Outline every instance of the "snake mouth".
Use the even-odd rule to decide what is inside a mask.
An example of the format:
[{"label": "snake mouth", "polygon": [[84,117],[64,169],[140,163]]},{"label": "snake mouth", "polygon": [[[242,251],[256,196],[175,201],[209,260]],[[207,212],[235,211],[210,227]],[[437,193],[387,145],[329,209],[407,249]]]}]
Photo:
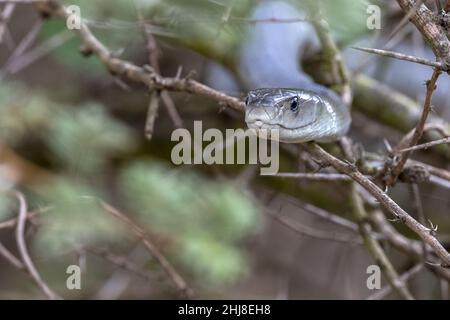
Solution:
[{"label": "snake mouth", "polygon": [[294,130],[304,128],[312,124],[314,121],[309,122],[297,127],[286,127],[286,126],[279,123],[267,123],[260,119],[256,120],[246,121],[249,128],[256,129],[275,129]]}]

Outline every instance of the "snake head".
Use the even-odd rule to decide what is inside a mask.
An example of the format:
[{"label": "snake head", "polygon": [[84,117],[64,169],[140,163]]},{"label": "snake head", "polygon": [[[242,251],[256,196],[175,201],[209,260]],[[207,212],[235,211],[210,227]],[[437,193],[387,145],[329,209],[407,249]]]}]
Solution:
[{"label": "snake head", "polygon": [[268,89],[258,89],[250,91],[246,97],[245,120],[249,128],[257,131],[262,129],[267,130],[278,130],[280,141],[289,142],[301,142],[308,137],[310,131],[318,121],[322,111],[322,100],[319,96],[297,89],[272,88]]}]

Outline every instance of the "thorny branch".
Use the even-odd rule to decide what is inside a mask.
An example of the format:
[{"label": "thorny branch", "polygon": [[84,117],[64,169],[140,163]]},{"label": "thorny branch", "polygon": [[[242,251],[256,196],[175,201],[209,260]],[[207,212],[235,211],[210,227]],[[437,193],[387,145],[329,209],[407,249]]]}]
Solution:
[{"label": "thorny branch", "polygon": [[[433,72],[431,79],[427,83],[427,89],[426,96],[421,116],[415,128],[413,135],[410,140],[408,147],[412,147],[416,145],[419,141],[423,134],[425,124],[432,107],[432,97],[433,93],[436,88],[436,84],[441,72],[440,70],[436,69]],[[411,151],[401,152],[400,158],[398,162],[391,171],[389,176],[385,181],[386,185],[390,186],[394,185],[399,175],[402,171],[405,165],[407,160],[411,153]]]},{"label": "thorny branch", "polygon": [[405,211],[382,190],[377,185],[362,174],[357,169],[354,165],[338,159],[330,154],[314,143],[308,143],[306,146],[312,155],[324,161],[332,166],[340,172],[346,174],[362,186],[382,204],[394,217],[402,222],[421,237],[424,242],[431,246],[436,254],[442,259],[444,268],[450,266],[450,255],[447,251],[432,234],[430,229],[421,224],[412,217]]},{"label": "thorny branch", "polygon": [[[82,22],[80,30],[73,30],[84,43],[83,53],[88,54],[95,54],[114,76],[119,76],[144,85],[150,90],[157,90],[180,91],[196,94],[206,97],[239,111],[243,111],[244,103],[237,98],[222,93],[189,78],[172,77],[163,77],[152,67],[140,67],[130,62],[117,58],[94,36],[86,25]],[[427,86],[427,97],[421,119],[417,125],[408,150],[401,150],[401,162],[396,168],[394,174],[394,182],[402,170],[410,154],[422,135],[424,126],[431,106],[432,93],[441,70],[447,71],[450,61],[450,43],[442,29],[435,21],[432,13],[425,5],[421,5],[413,11],[415,2],[411,0],[396,0],[405,12],[412,12],[411,19],[430,44],[440,62],[431,62],[419,58],[407,56],[400,56],[394,53],[385,54],[393,57],[430,65],[436,68]],[[305,145],[309,152],[315,157],[331,165],[338,171],[358,183],[380,202],[393,216],[403,222],[412,230],[417,233],[441,260],[444,267],[450,266],[450,255],[434,236],[430,229],[419,223],[405,211],[373,182],[365,176],[352,164],[340,160],[324,150],[315,143]],[[67,19],[70,15],[59,2],[54,0],[28,1],[24,0],[16,2],[29,3],[36,3],[39,9],[51,16]],[[162,263],[178,287],[184,290],[188,287],[183,279],[166,264]],[[391,234],[393,242],[397,241],[399,246],[405,245],[407,250],[413,250],[417,253],[417,247],[408,239],[404,238],[398,239],[398,234]],[[337,62],[338,70],[344,81],[344,86],[348,84],[348,80],[345,70],[339,69],[339,54],[338,50],[332,50],[333,55]],[[127,218],[109,205],[103,203],[105,210],[119,217],[129,225]],[[329,33],[323,25],[317,25],[318,32],[322,37],[323,43],[327,43]],[[143,238],[145,234],[136,225],[130,224],[137,235]],[[392,283],[394,288],[401,290],[405,298],[409,298],[408,292]],[[25,215],[21,215],[19,221],[22,230],[26,215],[26,210]],[[154,249],[151,244],[146,247],[155,255]],[[385,220],[378,220],[378,227],[381,227]],[[319,176],[308,176],[308,178],[319,178]],[[345,180],[344,176],[339,175],[339,179]],[[328,45],[329,50],[335,48]],[[392,279],[394,280],[399,276],[395,275]]]},{"label": "thorny branch", "polygon": [[[410,21],[414,24],[424,37],[427,43],[429,43],[439,61],[442,61],[446,65],[450,65],[450,42],[446,35],[446,33],[441,26],[436,23],[435,15],[432,11],[428,9],[426,5],[421,4],[414,12],[411,16]],[[406,14],[415,8],[415,0],[397,0],[397,2]]]},{"label": "thorny branch", "polygon": [[366,247],[385,275],[391,287],[402,297],[407,300],[412,300],[414,299],[408,288],[406,287],[404,282],[400,280],[398,275],[392,264],[379,242],[374,237],[369,223],[368,222],[368,214],[364,207],[363,201],[360,195],[358,194],[355,183],[352,183],[351,192],[351,200],[353,208],[353,213],[359,225],[360,232],[364,240]]}]

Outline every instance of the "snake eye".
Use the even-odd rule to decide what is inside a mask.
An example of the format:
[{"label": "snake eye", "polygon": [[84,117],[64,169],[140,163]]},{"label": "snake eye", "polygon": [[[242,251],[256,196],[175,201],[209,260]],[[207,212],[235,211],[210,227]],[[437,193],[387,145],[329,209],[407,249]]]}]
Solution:
[{"label": "snake eye", "polygon": [[296,112],[298,109],[298,100],[296,96],[291,102],[290,108],[292,112]]},{"label": "snake eye", "polygon": [[247,96],[245,100],[245,105],[248,105],[249,101],[249,96]]}]

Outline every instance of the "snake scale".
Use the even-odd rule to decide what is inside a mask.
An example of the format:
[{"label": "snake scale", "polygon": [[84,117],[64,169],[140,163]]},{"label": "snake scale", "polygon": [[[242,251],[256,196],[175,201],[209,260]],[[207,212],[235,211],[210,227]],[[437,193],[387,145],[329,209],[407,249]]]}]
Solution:
[{"label": "snake scale", "polygon": [[[247,84],[251,87],[265,86],[266,87],[249,91],[246,98],[245,119],[248,127],[257,131],[263,129],[268,130],[277,129],[279,134],[279,141],[293,143],[312,141],[327,142],[338,140],[348,132],[351,122],[350,112],[339,96],[329,89],[313,82],[311,78],[303,72],[298,62],[302,57],[303,48],[318,46],[315,34],[310,25],[306,23],[294,24],[260,24],[251,28],[247,35],[247,40],[242,50],[241,64]],[[288,19],[298,17],[299,13],[296,8],[282,1],[266,1],[257,6],[252,15],[252,19],[269,19],[273,17]],[[281,88],[277,85],[286,85],[290,86]]]}]

